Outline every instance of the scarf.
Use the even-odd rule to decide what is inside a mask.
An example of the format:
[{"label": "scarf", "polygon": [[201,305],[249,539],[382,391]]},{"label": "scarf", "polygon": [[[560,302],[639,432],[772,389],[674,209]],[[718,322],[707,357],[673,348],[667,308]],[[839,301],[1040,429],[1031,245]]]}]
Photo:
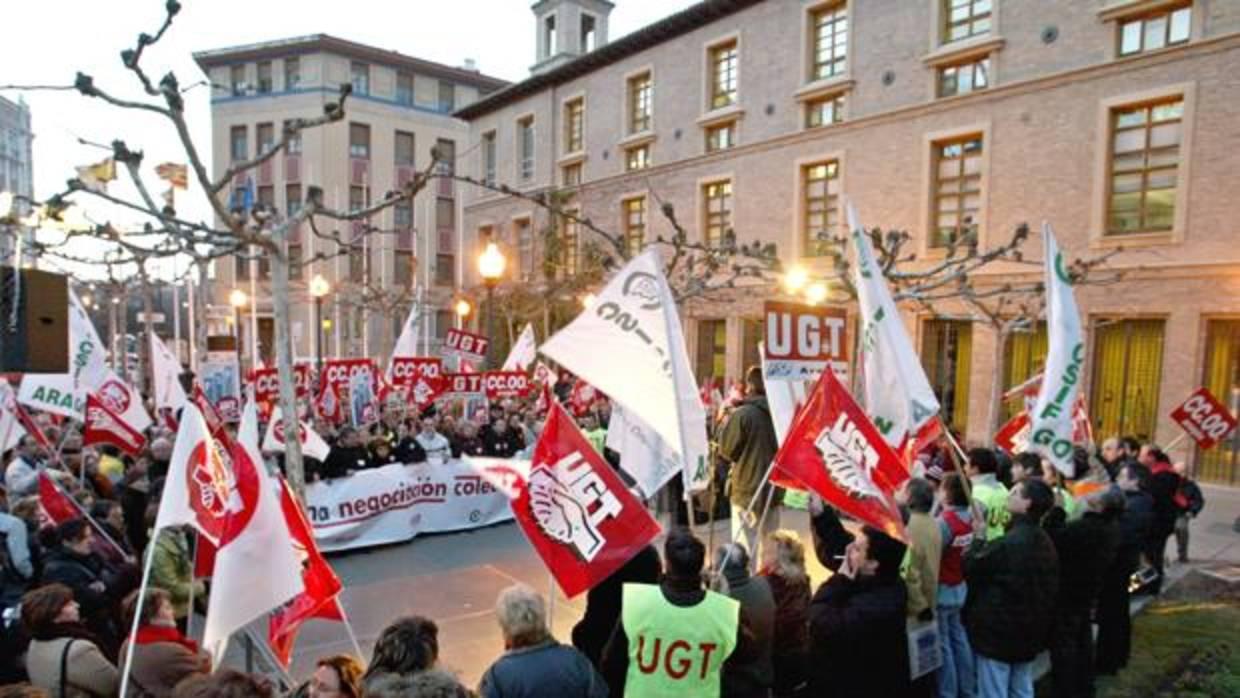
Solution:
[{"label": "scarf", "polygon": [[192,653],[197,654],[199,650],[198,645],[195,641],[182,635],[176,627],[171,627],[151,625],[140,626],[135,637],[137,645],[146,645],[158,643],[174,643],[182,646]]}]

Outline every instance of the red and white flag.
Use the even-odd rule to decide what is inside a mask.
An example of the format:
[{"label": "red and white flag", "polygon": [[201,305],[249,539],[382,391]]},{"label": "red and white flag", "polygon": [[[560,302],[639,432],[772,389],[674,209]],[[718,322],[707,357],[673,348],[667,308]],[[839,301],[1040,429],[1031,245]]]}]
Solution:
[{"label": "red and white flag", "polygon": [[27,433],[20,421],[17,412],[19,407],[16,398],[16,394],[7,380],[0,379],[0,453],[10,450],[20,443],[21,438]]},{"label": "red and white flag", "polygon": [[62,491],[46,472],[39,472],[38,477],[38,490],[40,505],[46,517],[52,524],[57,525],[78,518],[83,517],[83,513],[74,500]]},{"label": "red and white flag", "polygon": [[[329,446],[314,429],[299,421],[299,435],[303,454],[321,461],[325,461],[330,450]],[[261,449],[266,452],[281,453],[285,452],[284,427],[281,410],[278,406],[273,409]]]},{"label": "red and white flag", "polygon": [[183,409],[155,525],[157,531],[168,526],[191,525],[216,546],[224,539],[225,525],[230,512],[252,511],[259,494],[257,475],[252,469],[244,473],[244,479],[240,481],[234,476],[230,454],[210,432],[207,423],[195,405],[189,404]]},{"label": "red and white flag", "polygon": [[224,420],[216,408],[207,397],[200,384],[194,384],[193,402],[198,409],[200,416],[204,419],[209,432],[216,440],[221,442],[226,452],[231,449],[231,438],[226,430]]},{"label": "red and white flag", "polygon": [[899,457],[831,371],[823,371],[806,404],[796,415],[786,439],[775,457],[772,480],[776,485],[810,490],[840,510],[901,540],[906,540],[901,514],[894,499],[894,492],[909,476]]},{"label": "red and white flag", "polygon": [[109,408],[93,393],[87,393],[86,411],[82,435],[82,445],[110,444],[135,457],[140,454],[146,443],[146,437]]},{"label": "red and white flag", "polygon": [[268,629],[269,642],[278,659],[287,667],[290,662],[293,648],[301,623],[311,618],[344,622],[344,614],[337,597],[342,588],[341,582],[317,547],[309,524],[301,507],[293,496],[286,483],[281,481],[280,503],[288,531],[301,562],[301,574],[304,590],[290,601],[270,614]]},{"label": "red and white flag", "polygon": [[511,503],[514,514],[523,532],[553,575],[564,594],[572,598],[600,583],[628,561],[658,535],[660,527],[641,502],[630,493],[619,478],[574,425],[572,418],[557,404],[551,408],[544,430],[535,447],[528,479],[514,486],[517,497]]},{"label": "red and white flag", "polygon": [[230,635],[255,619],[284,604],[304,591],[300,560],[289,532],[279,499],[278,482],[268,474],[258,450],[257,408],[254,401],[248,401],[243,411],[238,437],[232,449],[230,491],[212,577],[211,595],[204,631],[203,645],[214,657],[213,666],[219,666]]}]

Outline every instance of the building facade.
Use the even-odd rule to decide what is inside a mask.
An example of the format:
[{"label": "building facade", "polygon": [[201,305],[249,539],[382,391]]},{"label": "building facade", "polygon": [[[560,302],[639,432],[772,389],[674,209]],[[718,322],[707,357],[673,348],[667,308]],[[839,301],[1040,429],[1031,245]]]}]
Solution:
[{"label": "building facade", "polygon": [[[20,98],[16,103],[0,96],[0,191],[29,199],[33,196],[33,156],[32,151],[33,135],[31,113],[28,105]],[[0,235],[0,264],[11,264],[16,241],[20,236],[32,241],[33,231],[18,226],[14,234]],[[20,216],[28,212],[28,206],[20,201],[16,206],[16,212]],[[23,262],[33,263],[33,256],[27,246]]]},{"label": "building facade", "polygon": [[[1119,284],[1078,288],[1088,339],[1085,392],[1098,438],[1125,433],[1169,443],[1180,433],[1167,414],[1201,384],[1235,408],[1240,407],[1240,251],[1228,201],[1240,178],[1240,3],[1179,0],[924,0],[890,3],[844,0],[708,0],[458,110],[470,125],[468,169],[527,194],[554,191],[591,222],[639,246],[674,232],[659,210],[669,202],[691,238],[713,245],[732,233],[739,243],[772,242],[784,264],[803,264],[819,277],[831,276],[830,249],[818,233],[841,234],[843,197],[855,203],[866,225],[911,232],[916,259],[907,268],[928,268],[961,235],[976,234],[982,249],[1004,243],[1020,223],[1051,221],[1067,254],[1087,258],[1121,247],[1108,266],[1125,274]],[[945,302],[931,314],[908,306],[904,318],[950,421],[975,442],[988,442],[991,383],[997,372],[1005,386],[1018,385],[1039,369],[1047,350],[1041,326],[1004,340],[962,304]],[[686,335],[699,378],[737,378],[757,357],[762,302],[782,292],[770,283],[684,308]],[[530,226],[550,225],[559,246],[579,247],[590,236],[519,197],[471,189],[463,211],[466,237],[500,236],[519,258]],[[1235,435],[1231,443],[1204,454],[1177,448],[1208,480],[1240,482]],[[974,276],[983,285],[1037,277],[1039,266],[990,264]],[[1026,259],[1041,259],[1041,242],[1036,232],[1023,248]]]},{"label": "building facade", "polygon": [[[212,84],[212,148],[215,177],[276,144],[288,120],[320,116],[345,82],[352,85],[344,120],[306,131],[283,152],[233,181],[230,202],[269,204],[286,213],[297,210],[311,185],[322,188],[326,206],[341,211],[361,208],[405,184],[430,165],[435,147],[448,170],[455,166],[469,129],[451,113],[507,83],[481,74],[471,66],[456,68],[320,34],[197,53],[194,58]],[[459,223],[461,200],[453,182],[439,179],[416,196],[412,205],[396,205],[367,221],[335,225],[316,236],[306,224],[289,239],[289,258],[308,262],[291,269],[292,332],[295,356],[387,356],[412,305],[419,305],[424,336],[441,336],[452,320],[450,305],[461,278]],[[250,327],[256,326],[259,358],[270,364],[273,330],[268,262],[239,256],[215,263],[211,334],[232,334],[233,313],[228,296],[238,288],[255,298],[257,323],[243,309],[241,338],[247,361],[252,361]],[[318,324],[308,281],[320,275],[330,284]]]}]

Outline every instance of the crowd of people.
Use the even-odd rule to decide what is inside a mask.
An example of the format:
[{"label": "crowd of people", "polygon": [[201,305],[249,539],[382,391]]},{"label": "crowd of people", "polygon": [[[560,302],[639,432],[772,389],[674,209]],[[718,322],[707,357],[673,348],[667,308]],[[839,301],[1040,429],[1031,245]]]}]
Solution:
[{"label": "crowd of people", "polygon": [[[856,526],[816,497],[809,500],[812,541],[779,526],[780,491],[767,492],[762,476],[778,448],[758,373],[750,372],[744,395],[728,402],[714,425],[722,499],[731,501],[733,540],[712,551],[685,526],[668,531],[661,553],[650,545],[588,593],[585,612],[565,644],[551,635],[544,598],[524,585],[503,590],[494,609],[505,647],[473,691],[462,685],[441,660],[436,622],[419,616],[398,619],[380,634],[368,663],[346,655],[324,657],[295,694],[312,698],[412,696],[700,696],[1032,696],[1033,659],[1048,650],[1054,696],[1091,696],[1094,675],[1115,673],[1126,665],[1131,650],[1130,592],[1157,593],[1166,575],[1166,543],[1175,535],[1180,560],[1187,558],[1188,521],[1203,508],[1201,492],[1158,447],[1127,438],[1107,440],[1095,453],[1079,448],[1071,478],[1033,454],[974,448],[959,457],[944,439],[919,455],[913,477],[898,491],[908,543],[868,526]],[[267,696],[279,693],[264,677],[217,668],[185,633],[187,618],[206,601],[206,589],[194,576],[191,531],[170,527],[149,539],[175,435],[163,425],[152,425],[144,452],[132,459],[109,447],[82,447],[80,436],[41,417],[42,427],[61,450],[54,464],[29,435],[4,457],[5,500],[0,515],[3,625],[0,696],[116,696],[129,626],[138,617],[130,676],[131,696]],[[528,456],[546,415],[530,401],[507,400],[474,414],[432,410],[422,414],[391,403],[368,428],[315,424],[331,448],[325,460],[307,459],[308,480],[332,479],[395,463],[440,463],[463,455]],[[51,474],[89,516],[48,525],[37,494],[39,472]],[[916,680],[910,679],[909,627],[935,626],[942,664]],[[604,398],[577,412],[585,436],[615,466],[621,458],[604,447],[610,408]],[[138,609],[139,561],[152,554],[151,587]],[[812,589],[806,548],[831,575]],[[556,385],[555,396],[566,402],[570,386]]]}]

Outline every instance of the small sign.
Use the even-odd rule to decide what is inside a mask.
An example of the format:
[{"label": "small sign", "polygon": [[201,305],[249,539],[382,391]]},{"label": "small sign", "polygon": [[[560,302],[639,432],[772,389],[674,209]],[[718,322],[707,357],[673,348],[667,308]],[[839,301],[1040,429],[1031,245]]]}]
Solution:
[{"label": "small sign", "polygon": [[490,371],[483,374],[484,393],[488,399],[492,400],[500,398],[519,397],[524,397],[529,394],[532,386],[529,376],[523,371]]},{"label": "small sign", "polygon": [[449,329],[446,335],[444,345],[446,351],[476,362],[481,362],[486,360],[490,340],[484,336],[455,329]]},{"label": "small sign", "polygon": [[1170,417],[1204,450],[1208,450],[1227,437],[1237,427],[1237,420],[1230,410],[1211,394],[1208,389],[1202,387],[1193,393],[1186,401],[1171,412]]},{"label": "small sign", "polygon": [[[157,312],[149,313],[150,322],[153,324],[161,324],[165,322],[166,318],[165,314]],[[143,312],[138,312],[136,315],[136,322],[143,323],[147,322],[148,314]]]},{"label": "small sign", "polygon": [[848,379],[848,346],[846,333],[847,315],[843,308],[811,306],[788,302],[768,301],[764,304],[765,324],[765,376],[767,380],[816,380],[829,365],[839,380],[846,383]]},{"label": "small sign", "polygon": [[446,373],[444,384],[446,393],[458,396],[480,396],[484,394],[484,373]]}]

